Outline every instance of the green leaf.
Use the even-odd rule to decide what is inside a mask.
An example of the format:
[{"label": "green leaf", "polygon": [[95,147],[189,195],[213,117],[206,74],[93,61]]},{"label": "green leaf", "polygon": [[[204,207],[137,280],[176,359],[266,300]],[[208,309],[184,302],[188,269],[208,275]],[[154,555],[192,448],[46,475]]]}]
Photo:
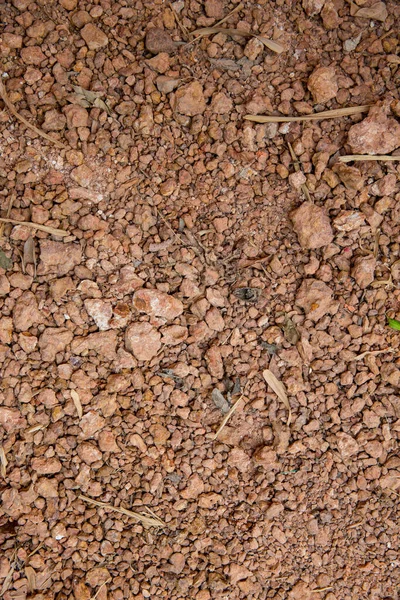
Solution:
[{"label": "green leaf", "polygon": [[392,329],[400,331],[400,321],[395,319],[390,319],[392,318],[387,317],[387,321],[390,328],[391,327]]},{"label": "green leaf", "polygon": [[5,253],[0,249],[0,267],[4,269],[4,270],[8,270],[12,268],[13,264],[12,260],[8,257],[7,257]]}]

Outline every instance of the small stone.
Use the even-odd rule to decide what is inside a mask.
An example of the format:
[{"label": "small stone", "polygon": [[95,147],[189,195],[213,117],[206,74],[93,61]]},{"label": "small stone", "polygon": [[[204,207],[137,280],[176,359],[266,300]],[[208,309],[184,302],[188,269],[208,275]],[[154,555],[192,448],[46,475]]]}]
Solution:
[{"label": "small stone", "polygon": [[93,319],[100,331],[105,331],[110,329],[110,321],[112,317],[113,313],[111,303],[98,299],[88,299],[84,301],[85,308],[89,315]]},{"label": "small stone", "polygon": [[164,182],[161,183],[159,189],[162,196],[167,197],[168,197],[173,194],[173,193],[176,189],[176,182],[172,177]]},{"label": "small stone", "polygon": [[333,222],[334,228],[339,231],[348,232],[358,229],[365,223],[363,216],[360,212],[356,211],[345,210],[340,212],[335,218]]},{"label": "small stone", "polygon": [[351,276],[354,278],[361,289],[365,289],[367,287],[373,282],[376,265],[376,258],[372,255],[367,256],[362,256],[355,259],[351,272]]},{"label": "small stone", "polygon": [[88,127],[89,123],[89,118],[88,111],[83,107],[76,105],[68,105],[63,109],[66,117],[67,126],[70,130],[75,127]]},{"label": "small stone", "polygon": [[152,290],[143,288],[139,290],[134,294],[133,305],[138,311],[148,315],[161,317],[167,320],[172,320],[181,314],[182,314],[184,308],[182,302],[176,298],[163,292],[153,289]]},{"label": "small stone", "polygon": [[290,214],[294,229],[298,237],[301,246],[306,249],[312,249],[326,246],[332,242],[333,238],[333,233],[329,218],[325,209],[315,205],[311,202],[304,202],[301,206]]},{"label": "small stone", "polygon": [[318,593],[314,593],[307,583],[302,581],[298,581],[294,586],[288,595],[288,600],[317,600],[319,596]]},{"label": "small stone", "polygon": [[289,182],[295,189],[300,190],[301,186],[305,184],[307,180],[305,174],[301,171],[296,171],[298,172],[291,173],[288,178]]},{"label": "small stone", "polygon": [[359,446],[357,442],[353,437],[348,434],[344,432],[338,432],[335,437],[336,437],[336,442],[340,453],[342,458],[346,459],[358,453],[359,451]]},{"label": "small stone", "polygon": [[171,571],[176,574],[180,574],[184,570],[185,564],[185,558],[183,554],[178,552],[179,553],[176,553],[172,554],[169,560],[172,566]]},{"label": "small stone", "polygon": [[153,437],[153,440],[156,446],[164,446],[170,437],[170,433],[167,428],[163,426],[160,424],[155,424],[150,427],[150,432]]},{"label": "small stone", "polygon": [[177,88],[181,80],[179,79],[162,75],[157,77],[155,82],[158,90],[160,93],[167,94],[171,93],[175,89]]},{"label": "small stone", "polygon": [[48,458],[44,457],[38,458],[33,458],[31,463],[32,469],[40,475],[45,475],[54,474],[60,472],[62,467],[61,462],[55,457]]},{"label": "small stone", "polygon": [[395,387],[400,387],[400,371],[395,364],[391,363],[384,363],[381,368],[380,373],[382,380],[383,381]]},{"label": "small stone", "polygon": [[297,293],[295,304],[303,308],[308,318],[316,322],[328,313],[334,314],[337,310],[338,306],[337,302],[333,301],[332,296],[332,291],[328,285],[323,282],[316,279],[304,279]]},{"label": "small stone", "polygon": [[165,52],[169,54],[173,53],[176,49],[176,45],[168,32],[158,27],[155,27],[148,30],[145,40],[145,46],[148,51],[155,55],[160,53]]},{"label": "small stone", "polygon": [[4,317],[0,318],[0,342],[3,344],[10,344],[12,340],[13,328],[13,322],[11,318],[9,317]]},{"label": "small stone", "polygon": [[22,48],[20,52],[22,60],[26,64],[40,65],[46,58],[45,54],[42,51],[39,46],[31,46]]},{"label": "small stone", "polygon": [[42,314],[39,310],[37,301],[35,295],[29,291],[25,291],[18,299],[15,304],[13,311],[13,317],[14,327],[16,331],[25,331],[34,325],[40,324],[43,320]]},{"label": "small stone", "polygon": [[87,23],[81,31],[81,36],[85,41],[90,50],[97,50],[107,45],[108,43],[108,39],[107,35],[96,26],[91,23]]},{"label": "small stone", "polygon": [[224,114],[232,112],[233,103],[231,99],[225,94],[220,91],[213,96],[210,109],[213,113],[220,114]]},{"label": "small stone", "polygon": [[59,276],[63,276],[81,262],[82,256],[82,252],[80,246],[74,243],[66,244],[62,242],[56,242],[45,239],[40,241],[40,263],[38,269],[38,274],[42,275],[51,273],[55,273]]},{"label": "small stone", "polygon": [[58,483],[56,479],[49,478],[43,477],[37,481],[36,486],[36,492],[41,496],[45,498],[58,498]]},{"label": "small stone", "polygon": [[204,7],[205,12],[208,17],[216,19],[222,19],[224,15],[224,3],[220,0],[205,0]]},{"label": "small stone", "polygon": [[395,119],[388,116],[387,111],[384,106],[373,106],[370,110],[367,118],[351,127],[348,133],[348,144],[350,145],[352,153],[357,154],[386,154],[391,152],[400,146],[400,123]]},{"label": "small stone", "polygon": [[64,8],[69,11],[75,10],[77,6],[78,2],[78,0],[60,0],[60,2],[63,7]]},{"label": "small stone", "polygon": [[212,346],[205,352],[205,359],[207,363],[208,369],[210,374],[218,379],[222,379],[224,372],[224,368],[223,364],[220,350],[218,346]]},{"label": "small stone", "polygon": [[229,464],[236,468],[242,473],[247,472],[251,467],[251,460],[248,454],[241,448],[233,448],[229,454]]},{"label": "small stone", "polygon": [[161,340],[163,344],[172,345],[177,345],[182,343],[186,340],[188,336],[188,332],[187,327],[182,326],[178,325],[173,325],[166,327],[161,330],[162,336],[162,340]]},{"label": "small stone", "polygon": [[325,29],[329,31],[338,28],[341,22],[338,13],[332,0],[326,0],[326,2],[323,9],[322,8],[321,16]]},{"label": "small stone", "polygon": [[175,95],[174,103],[176,111],[181,114],[189,116],[193,116],[201,114],[206,110],[206,102],[204,97],[202,85],[197,81],[195,81],[178,89]]},{"label": "small stone", "polygon": [[243,51],[245,56],[251,61],[255,61],[258,57],[264,51],[264,45],[262,41],[257,38],[253,37],[247,43]]},{"label": "small stone", "polygon": [[352,167],[342,163],[337,163],[339,164],[334,165],[332,171],[338,175],[340,179],[347,189],[356,191],[360,191],[364,186],[365,178],[362,176],[360,171],[356,167]]},{"label": "small stone", "polygon": [[9,33],[3,33],[2,36],[3,41],[5,45],[9,48],[14,49],[18,49],[22,48],[23,42],[23,37],[20,35]]},{"label": "small stone", "polygon": [[89,187],[94,178],[94,172],[86,165],[84,164],[77,167],[71,171],[70,175],[73,180],[83,187]]},{"label": "small stone", "polygon": [[319,67],[313,71],[308,80],[307,86],[313,97],[315,103],[324,103],[336,97],[338,90],[338,86],[336,72],[333,67]]},{"label": "small stone", "polygon": [[236,585],[240,581],[252,576],[252,572],[243,565],[235,563],[231,563],[229,573],[230,577],[230,581],[232,585]]},{"label": "small stone", "polygon": [[149,361],[156,355],[161,347],[160,334],[150,323],[143,322],[141,323],[135,323],[128,327],[125,334],[125,343],[126,349],[134,355],[139,361]]},{"label": "small stone", "polygon": [[83,439],[88,439],[92,437],[96,433],[101,430],[105,426],[106,420],[100,415],[95,411],[90,411],[82,416],[79,422],[80,427],[82,432],[80,437]]},{"label": "small stone", "polygon": [[6,432],[11,434],[17,431],[26,427],[26,420],[18,409],[13,409],[5,407],[0,407],[0,426],[2,426]]},{"label": "small stone", "polygon": [[104,430],[99,433],[98,442],[100,450],[104,452],[120,452],[120,449],[115,439],[115,435],[112,431]]},{"label": "small stone", "polygon": [[9,295],[10,290],[10,283],[6,275],[0,275],[0,297]]},{"label": "small stone", "polygon": [[164,52],[160,52],[159,54],[148,60],[146,62],[150,67],[159,73],[164,74],[170,67],[170,61],[168,53]]},{"label": "small stone", "polygon": [[257,449],[252,458],[255,463],[260,466],[267,470],[275,470],[280,468],[280,464],[277,457],[277,453],[272,449],[268,446],[264,446],[258,449]]},{"label": "small stone", "polygon": [[302,0],[302,5],[304,10],[308,16],[311,16],[316,15],[320,13],[325,3],[325,0]]},{"label": "small stone", "polygon": [[46,111],[45,115],[45,119],[42,125],[42,129],[45,131],[60,131],[64,129],[66,124],[66,119],[64,115],[53,109]]},{"label": "small stone", "polygon": [[220,332],[224,330],[225,326],[225,322],[220,312],[217,307],[213,307],[205,314],[205,320],[208,326],[212,330]]},{"label": "small stone", "polygon": [[187,487],[181,492],[181,497],[187,500],[190,499],[194,499],[204,492],[204,484],[201,478],[197,474],[193,474],[189,479],[187,483]]},{"label": "small stone", "polygon": [[102,459],[102,453],[93,443],[87,442],[83,442],[78,445],[77,449],[77,453],[80,459],[84,462],[89,465]]},{"label": "small stone", "polygon": [[55,359],[57,354],[64,351],[67,345],[70,344],[73,338],[73,333],[65,328],[53,328],[47,327],[39,338],[39,346],[41,353],[42,360],[46,362],[53,362]]},{"label": "small stone", "polygon": [[137,276],[135,267],[128,265],[121,268],[119,274],[119,278],[113,288],[118,295],[121,296],[127,295],[142,287],[144,283],[142,279]]}]

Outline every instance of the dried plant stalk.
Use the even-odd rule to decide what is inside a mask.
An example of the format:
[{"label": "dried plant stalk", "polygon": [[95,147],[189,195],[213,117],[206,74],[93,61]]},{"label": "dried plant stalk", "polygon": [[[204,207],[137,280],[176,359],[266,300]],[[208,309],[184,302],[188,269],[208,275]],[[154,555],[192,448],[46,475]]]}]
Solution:
[{"label": "dried plant stalk", "polygon": [[194,31],[192,34],[197,36],[196,39],[217,33],[223,33],[231,37],[235,36],[246,37],[252,37],[256,38],[272,51],[279,54],[284,51],[284,47],[280,44],[261,35],[239,29],[233,29],[217,27],[206,27]]},{"label": "dried plant stalk", "polygon": [[78,498],[88,503],[102,508],[109,509],[113,511],[127,516],[133,518],[142,524],[145,528],[156,527],[165,527],[165,523],[157,517],[149,517],[133,511],[120,507],[115,507],[112,505],[92,499],[83,495],[79,495]]},{"label": "dried plant stalk", "polygon": [[213,439],[216,440],[222,431],[228,421],[232,415],[236,410],[238,406],[244,397],[244,394],[242,394],[235,403],[230,409],[223,419],[221,424],[217,431],[214,435]]},{"label": "dried plant stalk", "polygon": [[55,235],[63,237],[70,235],[66,230],[58,229],[43,225],[35,223],[23,221],[18,221],[13,219],[5,218],[0,218],[0,222],[5,223],[10,223],[16,225],[21,225],[25,226],[42,231]]},{"label": "dried plant stalk", "polygon": [[71,397],[72,399],[78,414],[79,419],[81,419],[83,415],[83,410],[79,395],[78,394],[75,390],[71,390]]},{"label": "dried plant stalk", "polygon": [[336,109],[314,113],[308,115],[288,117],[289,116],[283,116],[249,115],[244,115],[244,119],[259,123],[284,122],[293,122],[312,121],[336,118],[358,114],[369,111],[370,105],[359,105],[361,106],[347,107],[349,108]]},{"label": "dried plant stalk", "polygon": [[8,462],[5,453],[4,448],[1,444],[0,449],[0,473],[3,478],[7,477],[6,476],[6,468],[8,464]]},{"label": "dried plant stalk", "polygon": [[373,351],[366,351],[358,355],[354,358],[355,361],[359,361],[363,359],[365,357],[370,355],[372,356],[376,356],[381,354],[390,353],[394,352],[395,350],[393,348],[389,347],[384,349]]},{"label": "dried plant stalk", "polygon": [[291,422],[292,417],[291,408],[289,402],[284,385],[283,385],[269,369],[263,370],[263,376],[266,381],[279,398],[283,403],[288,410],[288,416],[287,425],[289,426]]},{"label": "dried plant stalk", "polygon": [[27,127],[34,131],[41,137],[49,141],[58,147],[64,149],[65,145],[50,136],[31,123],[21,115],[19,114],[10,100],[8,96],[4,85],[1,79],[1,74],[0,77],[0,95],[6,106],[12,115],[25,125]]},{"label": "dried plant stalk", "polygon": [[348,162],[357,161],[400,161],[400,155],[396,156],[390,155],[346,155],[339,157],[339,162],[348,163]]}]

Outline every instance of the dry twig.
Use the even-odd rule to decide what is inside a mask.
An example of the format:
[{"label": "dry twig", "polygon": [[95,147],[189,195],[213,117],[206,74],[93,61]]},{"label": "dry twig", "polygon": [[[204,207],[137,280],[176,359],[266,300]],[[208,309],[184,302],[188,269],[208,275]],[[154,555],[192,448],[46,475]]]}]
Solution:
[{"label": "dry twig", "polygon": [[41,130],[31,123],[21,115],[18,112],[10,100],[8,96],[4,85],[1,79],[1,74],[0,77],[0,95],[6,106],[12,115],[25,125],[27,127],[34,131],[41,137],[49,141],[58,147],[64,149],[65,145],[58,141],[53,138]]},{"label": "dry twig", "polygon": [[217,431],[214,435],[213,439],[216,440],[232,415],[236,410],[238,406],[244,397],[244,392],[243,392],[236,402],[231,407],[229,411],[225,416],[223,419],[221,424]]},{"label": "dry twig", "polygon": [[283,52],[284,48],[282,45],[259,34],[254,33],[239,29],[233,29],[223,28],[215,26],[216,27],[208,27],[195,30],[192,34],[197,36],[193,42],[202,37],[215,34],[216,33],[223,33],[231,37],[235,36],[246,37],[252,37],[256,38],[264,44],[268,48],[272,51],[279,54]]},{"label": "dry twig", "polygon": [[357,161],[400,161],[400,155],[396,156],[397,155],[344,155],[339,157],[339,162],[348,163],[348,162]]},{"label": "dry twig", "polygon": [[245,115],[244,119],[259,123],[284,122],[291,122],[312,121],[336,118],[358,114],[369,111],[370,105],[362,105],[358,106],[331,110],[300,116],[283,116],[249,115]]},{"label": "dry twig", "polygon": [[165,523],[157,517],[149,517],[140,513],[135,512],[121,507],[115,507],[112,505],[92,499],[83,495],[79,495],[78,498],[88,503],[102,508],[109,509],[113,511],[127,516],[133,518],[142,524],[145,528],[154,527],[165,527]]},{"label": "dry twig", "polygon": [[70,235],[66,230],[58,229],[43,225],[36,223],[29,222],[23,221],[18,221],[13,219],[5,218],[0,218],[0,223],[10,223],[16,225],[21,225],[49,233],[55,235],[63,237]]}]

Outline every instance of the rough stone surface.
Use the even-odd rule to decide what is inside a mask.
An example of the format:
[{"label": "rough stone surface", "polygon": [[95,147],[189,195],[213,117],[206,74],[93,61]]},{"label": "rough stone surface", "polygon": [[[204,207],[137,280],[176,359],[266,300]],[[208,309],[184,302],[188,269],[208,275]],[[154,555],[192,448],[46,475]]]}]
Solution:
[{"label": "rough stone surface", "polygon": [[94,24],[88,22],[81,31],[81,36],[85,41],[90,50],[98,50],[102,48],[108,44],[108,38],[106,34]]},{"label": "rough stone surface", "polygon": [[372,255],[368,256],[362,256],[355,259],[351,272],[351,276],[355,279],[360,288],[364,289],[370,285],[373,282],[376,265],[376,258]]},{"label": "rough stone surface", "polygon": [[140,312],[148,315],[161,317],[167,320],[172,320],[178,316],[183,312],[183,305],[180,300],[163,292],[143,288],[139,290],[134,294],[133,301],[133,306]]},{"label": "rough stone surface", "polygon": [[162,52],[165,52],[169,54],[173,53],[176,49],[176,46],[169,33],[166,31],[157,27],[152,27],[154,28],[149,29],[146,35],[145,42],[146,49],[153,54],[158,54]]},{"label": "rough stone surface", "polygon": [[338,91],[338,87],[336,70],[332,67],[320,67],[315,69],[308,79],[307,86],[313,97],[314,103],[324,103],[335,98]]},{"label": "rough stone surface", "polygon": [[391,152],[400,146],[400,123],[395,119],[387,114],[387,109],[381,106],[375,106],[370,109],[369,115],[359,123],[355,124],[349,129],[348,136],[348,143],[353,154],[386,154]]},{"label": "rough stone surface", "polygon": [[145,361],[151,360],[158,352],[161,346],[161,335],[153,326],[148,323],[142,322],[144,323],[135,323],[128,327],[125,334],[125,346],[138,360]]},{"label": "rough stone surface", "polygon": [[299,208],[292,212],[290,216],[296,233],[303,248],[308,249],[319,248],[328,245],[333,239],[333,233],[330,221],[326,211],[322,208],[310,202],[304,202]]},{"label": "rough stone surface", "polygon": [[304,280],[296,296],[296,305],[303,308],[308,318],[317,321],[322,318],[325,314],[336,312],[337,308],[337,302],[333,301],[331,288],[323,282],[312,278]]},{"label": "rough stone surface", "polygon": [[202,86],[199,82],[195,81],[178,89],[175,95],[175,108],[178,113],[189,116],[193,116],[201,114],[206,110],[206,103]]}]

